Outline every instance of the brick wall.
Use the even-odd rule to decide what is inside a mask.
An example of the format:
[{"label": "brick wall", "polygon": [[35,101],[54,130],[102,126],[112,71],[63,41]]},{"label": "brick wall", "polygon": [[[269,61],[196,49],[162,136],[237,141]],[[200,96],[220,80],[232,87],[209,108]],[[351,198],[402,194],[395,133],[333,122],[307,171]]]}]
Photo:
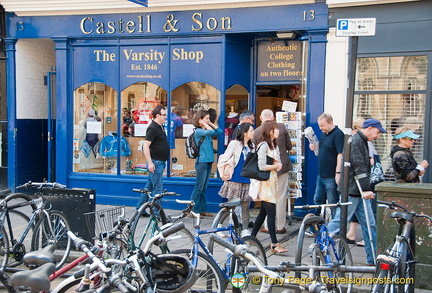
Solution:
[{"label": "brick wall", "polygon": [[47,86],[44,85],[44,77],[48,71],[55,67],[56,61],[55,57],[54,42],[50,40],[44,40],[34,39],[24,40],[20,39],[16,45],[16,69],[17,75],[16,79],[17,85],[16,91],[17,95],[17,119],[47,119]]}]

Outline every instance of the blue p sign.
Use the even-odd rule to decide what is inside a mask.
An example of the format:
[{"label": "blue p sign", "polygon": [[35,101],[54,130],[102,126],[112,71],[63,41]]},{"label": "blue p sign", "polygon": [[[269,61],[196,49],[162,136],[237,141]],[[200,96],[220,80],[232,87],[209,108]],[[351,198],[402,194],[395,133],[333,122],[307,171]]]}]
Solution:
[{"label": "blue p sign", "polygon": [[341,19],[343,20],[338,20],[338,30],[348,30],[348,22],[349,24],[348,20],[345,20]]}]

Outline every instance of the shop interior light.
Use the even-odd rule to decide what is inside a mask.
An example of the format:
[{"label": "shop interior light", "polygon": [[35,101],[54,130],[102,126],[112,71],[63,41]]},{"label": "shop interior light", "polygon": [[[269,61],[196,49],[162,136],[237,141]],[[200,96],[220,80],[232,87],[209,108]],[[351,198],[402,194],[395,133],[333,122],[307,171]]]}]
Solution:
[{"label": "shop interior light", "polygon": [[295,34],[297,33],[291,32],[277,32],[276,34],[279,39],[295,39],[297,35]]}]

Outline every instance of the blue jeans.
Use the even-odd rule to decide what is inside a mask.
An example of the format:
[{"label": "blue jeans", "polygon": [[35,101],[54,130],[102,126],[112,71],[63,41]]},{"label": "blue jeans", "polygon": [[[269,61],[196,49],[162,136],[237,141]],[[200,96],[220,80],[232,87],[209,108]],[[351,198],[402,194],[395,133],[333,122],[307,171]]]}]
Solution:
[{"label": "blue jeans", "polygon": [[[336,182],[334,178],[323,178],[319,175],[318,175],[316,183],[316,188],[314,196],[314,203],[317,204],[325,204],[327,198],[328,203],[331,204],[337,203],[339,200],[339,195],[337,191],[337,186]],[[334,218],[336,212],[336,208],[333,207],[331,208],[332,218]]]},{"label": "blue jeans", "polygon": [[[357,197],[349,196],[348,201],[353,203],[350,205],[348,205],[347,219],[349,220],[355,214],[361,226],[363,237],[365,243],[366,259],[367,264],[374,264],[374,262],[371,243],[368,231],[365,211],[363,201],[361,197]],[[371,200],[365,200],[367,208],[368,216],[371,230],[373,247],[373,248],[376,253],[376,222],[373,213],[371,205]],[[330,234],[337,234],[340,230],[340,210],[338,207],[335,217],[329,222],[328,226],[328,230]]]},{"label": "blue jeans", "polygon": [[[152,195],[158,194],[163,192],[163,174],[165,167],[166,163],[165,161],[157,160],[152,160],[152,161],[155,166],[154,174],[149,172],[149,176],[148,181],[145,187],[147,190],[152,191]],[[146,193],[142,193],[137,204],[137,209],[146,202],[148,201],[148,197]]]},{"label": "blue jeans", "polygon": [[207,205],[205,197],[205,193],[208,186],[209,179],[212,165],[212,163],[208,163],[204,162],[203,163],[197,162],[195,163],[196,175],[196,181],[194,189],[191,196],[191,200],[193,200],[195,204],[193,208],[193,212],[200,213],[207,212]]}]

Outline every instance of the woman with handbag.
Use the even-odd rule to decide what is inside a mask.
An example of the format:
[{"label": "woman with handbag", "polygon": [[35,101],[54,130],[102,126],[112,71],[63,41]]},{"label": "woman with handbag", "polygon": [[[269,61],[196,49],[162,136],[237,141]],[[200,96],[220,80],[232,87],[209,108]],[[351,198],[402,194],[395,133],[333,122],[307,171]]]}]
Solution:
[{"label": "woman with handbag", "polygon": [[218,164],[218,170],[221,178],[224,182],[219,192],[220,196],[229,200],[236,198],[241,199],[241,204],[236,209],[236,214],[240,214],[241,209],[241,217],[240,217],[244,233],[242,234],[250,234],[247,230],[249,221],[249,207],[250,203],[249,190],[250,179],[240,175],[247,155],[254,147],[252,141],[254,134],[254,130],[251,124],[247,123],[242,123],[237,130],[237,134],[234,140],[230,141],[224,154],[219,157]]},{"label": "woman with handbag", "polygon": [[277,189],[278,185],[277,178],[277,172],[282,168],[282,164],[280,162],[278,146],[277,147],[276,139],[279,135],[279,131],[277,123],[273,121],[266,121],[262,123],[262,132],[257,141],[258,163],[258,167],[260,171],[270,171],[270,178],[265,181],[259,181],[259,187],[258,200],[262,201],[259,213],[256,219],[252,232],[252,236],[256,236],[264,221],[267,215],[267,224],[270,236],[272,242],[271,249],[273,253],[284,253],[288,251],[287,249],[283,248],[276,238],[276,226],[275,221],[276,211]]}]

